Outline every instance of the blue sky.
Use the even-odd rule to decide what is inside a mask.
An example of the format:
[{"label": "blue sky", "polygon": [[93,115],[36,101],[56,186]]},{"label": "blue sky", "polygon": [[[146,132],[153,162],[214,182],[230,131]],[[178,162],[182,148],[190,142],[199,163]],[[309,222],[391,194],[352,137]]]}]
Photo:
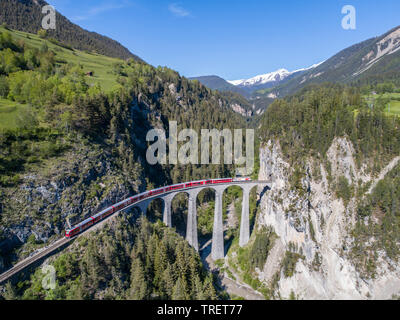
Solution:
[{"label": "blue sky", "polygon": [[[88,30],[106,35],[120,42],[135,54],[154,66],[167,66],[188,77],[193,76],[215,74],[229,80],[247,78],[281,68],[293,70],[309,66],[327,59],[341,50],[353,44],[382,34],[399,24],[400,0],[394,0],[282,0],[278,1],[262,0],[235,1],[217,0],[188,1],[144,0],[49,0],[48,2],[73,22]],[[357,25],[355,30],[344,30],[340,24],[344,16],[341,12],[343,5],[353,5],[356,9]]]}]

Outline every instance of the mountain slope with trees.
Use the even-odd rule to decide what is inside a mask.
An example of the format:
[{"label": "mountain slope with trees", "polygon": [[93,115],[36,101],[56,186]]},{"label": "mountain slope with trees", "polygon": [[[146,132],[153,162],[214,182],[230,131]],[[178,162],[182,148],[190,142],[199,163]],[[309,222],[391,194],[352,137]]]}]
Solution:
[{"label": "mountain slope with trees", "polygon": [[[274,101],[260,120],[260,178],[275,181],[274,187],[262,197],[255,228],[248,246],[228,253],[230,270],[241,274],[241,279],[270,298],[277,299],[391,299],[399,295],[400,273],[399,263],[400,259],[400,214],[399,199],[400,181],[399,177],[400,159],[400,117],[385,112],[385,101],[378,99],[372,107],[363,98],[360,88],[349,85],[335,84],[311,85],[293,95]],[[258,270],[240,260],[241,254],[248,254],[257,241],[257,232],[266,227],[275,235],[273,244],[267,236],[259,246],[267,248]]]},{"label": "mountain slope with trees", "polygon": [[213,90],[217,90],[223,92],[229,91],[230,92],[238,93],[247,98],[249,97],[249,96],[248,92],[242,89],[231,84],[222,78],[217,76],[201,76],[199,77],[193,77],[188,79],[193,80],[197,80],[203,84],[205,86]]},{"label": "mountain slope with trees", "polygon": [[[221,79],[216,80],[214,77],[199,78],[204,84],[212,89],[227,91],[234,91],[243,90],[247,93],[238,92],[248,99],[250,103],[255,105],[256,110],[265,110],[277,97],[281,98],[291,95],[308,86],[328,82],[332,83],[349,84],[360,87],[368,87],[364,90],[376,91],[380,85],[387,83],[392,83],[398,86],[400,71],[400,27],[397,27],[378,37],[372,38],[352,46],[343,50],[321,64],[315,65],[310,68],[293,73],[281,80],[273,82],[268,82],[262,85],[235,86],[235,89],[224,84],[225,80]],[[253,79],[262,78],[262,75]]]},{"label": "mountain slope with trees", "polygon": [[272,91],[282,98],[288,94],[292,94],[308,85],[327,82],[340,83],[362,83],[381,82],[385,80],[389,80],[398,79],[400,72],[400,27],[396,27],[381,36],[361,42],[343,50],[317,67],[295,77],[286,83],[277,87]]},{"label": "mountain slope with trees", "polygon": [[[86,73],[85,67],[76,60],[67,61],[62,58],[69,49],[31,34],[18,33],[2,28],[0,35],[1,60],[0,69],[0,114],[13,119],[14,126],[4,125],[0,127],[0,270],[3,271],[49,243],[63,236],[67,218],[73,224],[126,197],[159,186],[198,179],[234,176],[234,165],[149,165],[146,160],[147,143],[146,135],[149,130],[156,128],[164,128],[168,136],[169,121],[178,121],[178,129],[191,128],[199,132],[203,129],[246,128],[247,124],[244,118],[232,110],[229,102],[224,96],[205,87],[198,82],[189,81],[170,69],[160,67],[156,68],[134,59],[115,61],[106,67],[112,75],[112,84],[108,90],[103,90],[102,83]],[[187,203],[184,197],[174,204],[174,208],[179,207],[179,212],[174,217],[174,224],[185,225]],[[195,293],[185,293],[190,280],[181,278],[179,290],[185,297],[193,298]],[[93,268],[80,269],[83,275],[90,276],[97,267],[93,264]],[[86,54],[85,59],[97,61],[107,58]],[[210,192],[203,195],[203,202],[211,199],[214,195]],[[199,279],[204,287],[209,287],[209,280]],[[153,280],[151,272],[145,283],[150,286]],[[78,262],[83,256],[72,256],[72,263]],[[89,291],[89,297],[104,298]],[[71,53],[79,57],[83,54],[75,50]],[[171,257],[171,265],[176,261]],[[150,293],[144,297],[152,298]]]},{"label": "mountain slope with trees", "polygon": [[[74,48],[113,57],[124,59],[133,58],[139,61],[141,59],[133,54],[118,42],[95,32],[90,32],[69,21],[66,17],[57,12],[56,15],[56,30],[46,30],[47,37],[56,39],[62,43],[70,46]],[[42,27],[41,25],[44,14],[42,14],[42,7],[49,4],[42,0],[2,0],[0,3],[0,22],[8,26],[13,29],[36,34]]]}]

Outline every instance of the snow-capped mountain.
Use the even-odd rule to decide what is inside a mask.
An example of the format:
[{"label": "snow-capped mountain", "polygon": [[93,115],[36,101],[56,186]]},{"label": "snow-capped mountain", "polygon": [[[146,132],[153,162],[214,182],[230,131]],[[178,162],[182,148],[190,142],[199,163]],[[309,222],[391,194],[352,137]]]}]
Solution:
[{"label": "snow-capped mountain", "polygon": [[273,86],[281,82],[290,76],[297,73],[306,71],[314,68],[320,65],[322,63],[318,63],[308,68],[299,69],[294,71],[289,71],[283,68],[273,72],[260,75],[247,79],[236,80],[228,81],[232,85],[240,87],[258,87],[267,85],[269,86]]},{"label": "snow-capped mountain", "polygon": [[231,81],[228,80],[228,82],[236,86],[251,86],[264,84],[272,82],[278,82],[284,79],[290,75],[291,74],[288,70],[284,69],[279,69],[277,71],[265,74],[259,75],[256,76],[248,79],[235,80]]}]

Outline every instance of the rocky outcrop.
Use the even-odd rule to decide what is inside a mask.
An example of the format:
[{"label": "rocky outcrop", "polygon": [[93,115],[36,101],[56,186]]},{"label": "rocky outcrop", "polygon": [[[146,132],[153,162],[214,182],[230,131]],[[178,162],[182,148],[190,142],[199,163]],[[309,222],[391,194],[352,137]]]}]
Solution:
[{"label": "rocky outcrop", "polygon": [[[127,197],[142,188],[140,177],[126,175],[114,162],[116,160],[104,151],[81,148],[77,150],[72,150],[63,157],[46,164],[46,172],[41,168],[33,168],[29,174],[21,177],[22,182],[18,188],[12,188],[4,190],[6,196],[3,203],[1,234],[3,239],[0,243],[0,252],[3,258],[2,262],[3,268],[5,264],[10,265],[31,254],[40,247],[40,244],[47,244],[63,236],[64,231],[67,227],[67,219],[74,224],[123,198]],[[20,253],[16,255],[14,249],[22,246]]]},{"label": "rocky outcrop", "polygon": [[241,115],[246,117],[250,117],[254,114],[253,113],[251,110],[247,110],[240,105],[241,104],[233,103],[235,104],[231,104],[231,109],[237,113],[241,114]]},{"label": "rocky outcrop", "polygon": [[[260,169],[259,180],[274,180],[272,188],[261,198],[261,210],[256,223],[257,227],[271,226],[278,236],[264,266],[263,270],[258,272],[259,279],[269,286],[275,274],[279,273],[279,280],[276,295],[287,299],[292,292],[301,299],[387,299],[400,292],[400,267],[389,264],[382,253],[379,263],[379,275],[374,279],[365,279],[361,277],[347,253],[353,242],[350,232],[355,221],[356,201],[355,195],[346,203],[337,197],[334,188],[334,182],[340,177],[345,177],[350,185],[356,187],[359,182],[366,183],[377,180],[368,171],[365,165],[358,169],[355,163],[353,146],[347,138],[336,138],[327,152],[328,164],[310,158],[304,165],[306,172],[301,181],[304,192],[300,192],[291,186],[290,178],[294,170],[284,159],[278,141],[270,141],[260,149]],[[302,256],[296,264],[294,276],[286,278],[282,271],[282,260],[286,252],[293,250],[294,246]],[[381,172],[388,172],[393,165],[393,161]],[[382,173],[378,178],[383,178]]]}]

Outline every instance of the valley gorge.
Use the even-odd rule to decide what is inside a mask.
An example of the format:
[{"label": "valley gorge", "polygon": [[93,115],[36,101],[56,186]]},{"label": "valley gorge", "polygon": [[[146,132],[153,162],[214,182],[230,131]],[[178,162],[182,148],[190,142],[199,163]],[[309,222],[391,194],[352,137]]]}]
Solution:
[{"label": "valley gorge", "polygon": [[[87,31],[57,13],[59,30],[45,30],[40,26],[41,8],[48,3],[41,0],[5,0],[0,2],[0,302],[4,300],[144,300],[150,301],[301,300],[400,300],[400,27],[396,27],[379,36],[354,44],[320,63],[290,72],[284,69],[243,80],[228,81],[216,76],[186,77],[169,67],[151,65],[111,38]],[[175,16],[171,23],[195,21],[196,17],[174,3],[164,10]],[[155,39],[134,31],[126,36],[148,45]],[[187,47],[181,46],[178,60],[193,59]],[[173,46],[163,44],[153,52],[167,55]],[[50,287],[46,286],[47,270],[54,276]],[[186,65],[197,66],[207,62],[191,60]],[[108,10],[130,10],[125,4]],[[181,34],[184,42],[193,39]],[[241,63],[250,63],[240,56]]]}]

